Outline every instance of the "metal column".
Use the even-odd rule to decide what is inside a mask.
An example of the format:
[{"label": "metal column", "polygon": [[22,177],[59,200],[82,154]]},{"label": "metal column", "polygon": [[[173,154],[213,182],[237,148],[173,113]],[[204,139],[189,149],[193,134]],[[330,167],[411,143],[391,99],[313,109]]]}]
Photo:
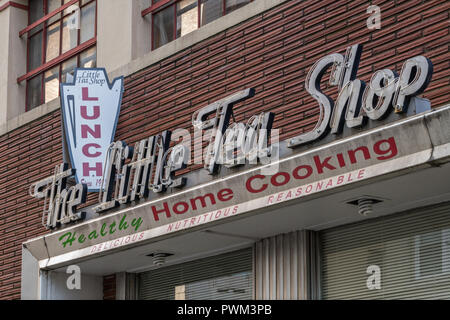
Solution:
[{"label": "metal column", "polygon": [[264,239],[256,243],[254,248],[255,292],[255,298],[258,300],[308,300],[320,298],[320,271],[319,240],[318,233],[311,231],[303,230],[280,235]]}]

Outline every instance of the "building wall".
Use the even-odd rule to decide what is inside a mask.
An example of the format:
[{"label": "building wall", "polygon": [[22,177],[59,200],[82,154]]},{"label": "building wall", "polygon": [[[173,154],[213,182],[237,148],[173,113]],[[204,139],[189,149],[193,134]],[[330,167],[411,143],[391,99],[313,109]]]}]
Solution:
[{"label": "building wall", "polygon": [[42,294],[41,298],[44,300],[101,300],[103,297],[103,280],[101,276],[85,275],[81,277],[80,288],[79,290],[69,290],[67,287],[67,282],[69,275],[63,272],[47,272],[45,275],[45,286],[42,290]]},{"label": "building wall", "polygon": [[15,5],[11,5],[8,1],[0,0],[0,37],[2,44],[0,47],[0,125],[24,112],[25,110],[25,85],[18,85],[16,79],[26,72],[26,61],[27,57],[26,52],[26,40],[19,38],[18,34],[20,30],[26,27],[28,20],[28,11],[24,9],[28,2],[27,0],[14,1]]},{"label": "building wall", "polygon": [[[450,101],[449,4],[440,0],[418,1],[372,1],[381,7],[382,25],[381,30],[369,30],[366,26],[368,1],[350,1],[344,6],[341,1],[322,1],[289,1],[192,46],[126,77],[124,97],[115,140],[123,140],[130,144],[166,129],[184,128],[192,130],[191,117],[194,111],[241,89],[252,87],[256,89],[256,96],[235,107],[236,121],[242,121],[262,111],[271,111],[276,114],[274,128],[280,128],[282,141],[309,130],[314,126],[318,116],[317,103],[309,96],[304,87],[305,78],[309,69],[321,57],[334,52],[344,53],[347,46],[359,43],[364,45],[358,78],[368,82],[374,71],[384,68],[390,68],[400,72],[404,60],[417,55],[426,55],[434,64],[434,77],[423,96],[430,99],[434,108]],[[62,160],[61,119],[59,108],[0,137],[0,299],[20,299],[21,242],[47,232],[41,225],[43,202],[30,197],[27,192],[30,184],[48,176]],[[337,88],[330,88],[325,91],[337,98]],[[95,202],[97,195],[91,194],[89,203]],[[200,166],[192,166],[188,170],[195,170]]]},{"label": "building wall", "polygon": [[[115,70],[118,66],[122,66],[139,57],[149,52],[151,47],[150,34],[151,31],[150,16],[142,19],[141,12],[150,6],[150,0],[136,0],[132,1],[112,0],[98,0],[98,10],[97,49],[97,64],[109,71]],[[121,24],[116,22],[121,20]]]}]

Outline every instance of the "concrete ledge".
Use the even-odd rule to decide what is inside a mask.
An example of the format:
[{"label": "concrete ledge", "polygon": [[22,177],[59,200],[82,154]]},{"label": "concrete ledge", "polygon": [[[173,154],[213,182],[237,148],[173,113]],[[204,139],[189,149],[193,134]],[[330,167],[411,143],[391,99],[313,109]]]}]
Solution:
[{"label": "concrete ledge", "polygon": [[27,10],[28,5],[28,1],[26,0],[16,0],[12,1],[6,0],[0,0],[0,12],[4,11],[5,10],[10,7],[22,10]]},{"label": "concrete ledge", "polygon": [[47,103],[33,109],[14,118],[7,121],[7,123],[0,125],[0,136],[1,136],[20,127],[32,122],[60,108],[60,102],[59,98],[57,98]]},{"label": "concrete ledge", "polygon": [[157,49],[150,52],[144,56],[137,59],[109,73],[109,77],[128,76],[156,63],[194,45],[211,37],[234,26],[283,3],[289,0],[256,0],[241,8],[222,17],[204,26]]},{"label": "concrete ledge", "polygon": [[[121,76],[126,77],[158,62],[211,37],[234,26],[283,3],[290,0],[256,0],[241,8],[206,25],[157,49],[114,70],[108,73],[110,79]],[[54,111],[60,107],[60,102],[58,98],[10,120],[5,124],[0,124],[0,136],[1,136]]]}]

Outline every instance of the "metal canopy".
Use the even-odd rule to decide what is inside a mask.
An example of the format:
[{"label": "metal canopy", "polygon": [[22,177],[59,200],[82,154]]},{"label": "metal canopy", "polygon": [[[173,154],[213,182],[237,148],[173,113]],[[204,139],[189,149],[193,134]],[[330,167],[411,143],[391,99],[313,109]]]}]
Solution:
[{"label": "metal canopy", "polygon": [[[151,260],[145,255],[156,250],[170,251],[175,254],[168,259],[168,263],[180,262],[213,252],[230,250],[250,245],[258,239],[286,232],[302,229],[320,230],[324,228],[427,205],[450,201],[450,185],[447,178],[450,173],[449,159],[450,155],[450,105],[433,111],[370,130],[281,160],[279,169],[289,173],[300,164],[313,163],[313,157],[317,156],[321,159],[365,145],[371,148],[381,139],[395,138],[398,155],[387,161],[377,161],[376,154],[372,154],[371,159],[354,163],[350,166],[337,169],[322,176],[316,172],[309,178],[299,182],[294,179],[282,187],[272,187],[254,196],[245,191],[242,183],[259,172],[260,168],[244,171],[232,176],[186,190],[180,193],[126,209],[29,241],[24,244],[39,262],[41,268],[55,269],[75,263],[86,268],[85,272],[96,274],[106,274],[119,271],[134,271],[151,267]],[[208,192],[217,191],[225,187],[232,188],[236,197],[228,204],[202,208],[196,212],[191,211],[173,222],[164,219],[155,225],[154,221],[144,221],[138,234],[143,233],[135,242],[97,251],[98,247],[132,235],[124,233],[102,239],[95,239],[72,249],[62,247],[57,240],[67,232],[79,233],[99,227],[104,223],[120,219],[125,213],[129,219],[140,216],[146,218],[152,215],[151,205],[162,207],[163,200],[170,204]],[[316,190],[318,181],[326,181],[352,172],[358,175],[359,170],[365,170],[362,179],[349,178],[339,185],[335,179],[334,186],[299,196],[275,201],[283,194],[298,187],[313,184]],[[239,205],[238,213],[179,229],[168,229],[169,224],[195,218],[200,215],[222,210],[230,205]],[[375,205],[373,214],[365,218],[358,215],[357,208],[346,203],[360,196],[370,196],[384,199],[381,203]],[[267,204],[272,195],[272,202]]]}]

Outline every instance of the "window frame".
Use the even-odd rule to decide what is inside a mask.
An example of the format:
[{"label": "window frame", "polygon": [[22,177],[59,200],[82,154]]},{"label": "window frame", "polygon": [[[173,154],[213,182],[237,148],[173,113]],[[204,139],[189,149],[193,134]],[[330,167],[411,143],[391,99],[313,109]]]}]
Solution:
[{"label": "window frame", "polygon": [[[19,84],[26,80],[25,92],[26,90],[25,101],[25,112],[35,108],[28,105],[28,89],[29,81],[37,77],[41,77],[40,105],[45,104],[45,73],[53,68],[58,67],[58,79],[60,84],[62,77],[62,67],[63,63],[77,56],[77,67],[80,63],[80,55],[92,48],[96,45],[97,40],[98,0],[89,0],[83,4],[82,0],[72,0],[65,4],[61,0],[61,6],[51,12],[45,14],[48,10],[48,4],[49,0],[39,0],[43,2],[43,16],[31,24],[31,9],[28,5],[28,26],[19,32],[19,38],[26,34],[27,47],[26,62],[26,67],[27,73],[19,77],[17,81]],[[76,46],[62,54],[63,38],[63,32],[64,20],[73,12],[64,14],[64,10],[73,5],[78,4],[80,11],[80,19],[82,9],[87,6],[91,5],[95,2],[94,36],[90,39],[80,44],[81,38],[81,30],[77,29],[77,39]],[[58,23],[59,33],[59,43],[58,56],[46,62],[47,40],[47,32],[49,28]],[[30,71],[30,39],[42,32],[41,53],[41,60],[39,66]],[[57,21],[49,23],[50,19],[59,14],[61,15]]]},{"label": "window frame", "polygon": [[[176,4],[183,0],[161,0],[155,3],[155,0],[151,0],[151,6],[141,12],[142,17],[144,18],[151,13],[151,51],[155,50],[154,43],[154,34],[155,30],[154,29],[155,15],[173,5],[174,15],[174,20],[175,18],[174,24],[173,37],[175,41],[177,38],[177,8]],[[198,9],[197,18],[197,29],[202,28],[201,21],[201,8],[202,0],[197,0],[197,11]],[[227,0],[219,0],[222,1],[222,8],[221,17],[222,17],[229,13],[226,9],[226,4]],[[255,0],[250,0],[248,1],[252,2]],[[165,45],[161,45],[161,47]]]},{"label": "window frame", "polygon": [[[450,245],[448,244],[450,237],[450,229],[442,229],[438,230],[432,231],[414,236],[414,279],[419,281],[421,280],[425,280],[450,274],[450,263],[446,259],[450,254]],[[441,261],[441,265],[440,272],[426,275],[421,273],[421,255],[420,251],[422,243],[422,237],[429,235],[435,234],[440,232],[440,237],[435,239],[436,241],[439,240],[441,247],[441,255],[442,253]]]}]

